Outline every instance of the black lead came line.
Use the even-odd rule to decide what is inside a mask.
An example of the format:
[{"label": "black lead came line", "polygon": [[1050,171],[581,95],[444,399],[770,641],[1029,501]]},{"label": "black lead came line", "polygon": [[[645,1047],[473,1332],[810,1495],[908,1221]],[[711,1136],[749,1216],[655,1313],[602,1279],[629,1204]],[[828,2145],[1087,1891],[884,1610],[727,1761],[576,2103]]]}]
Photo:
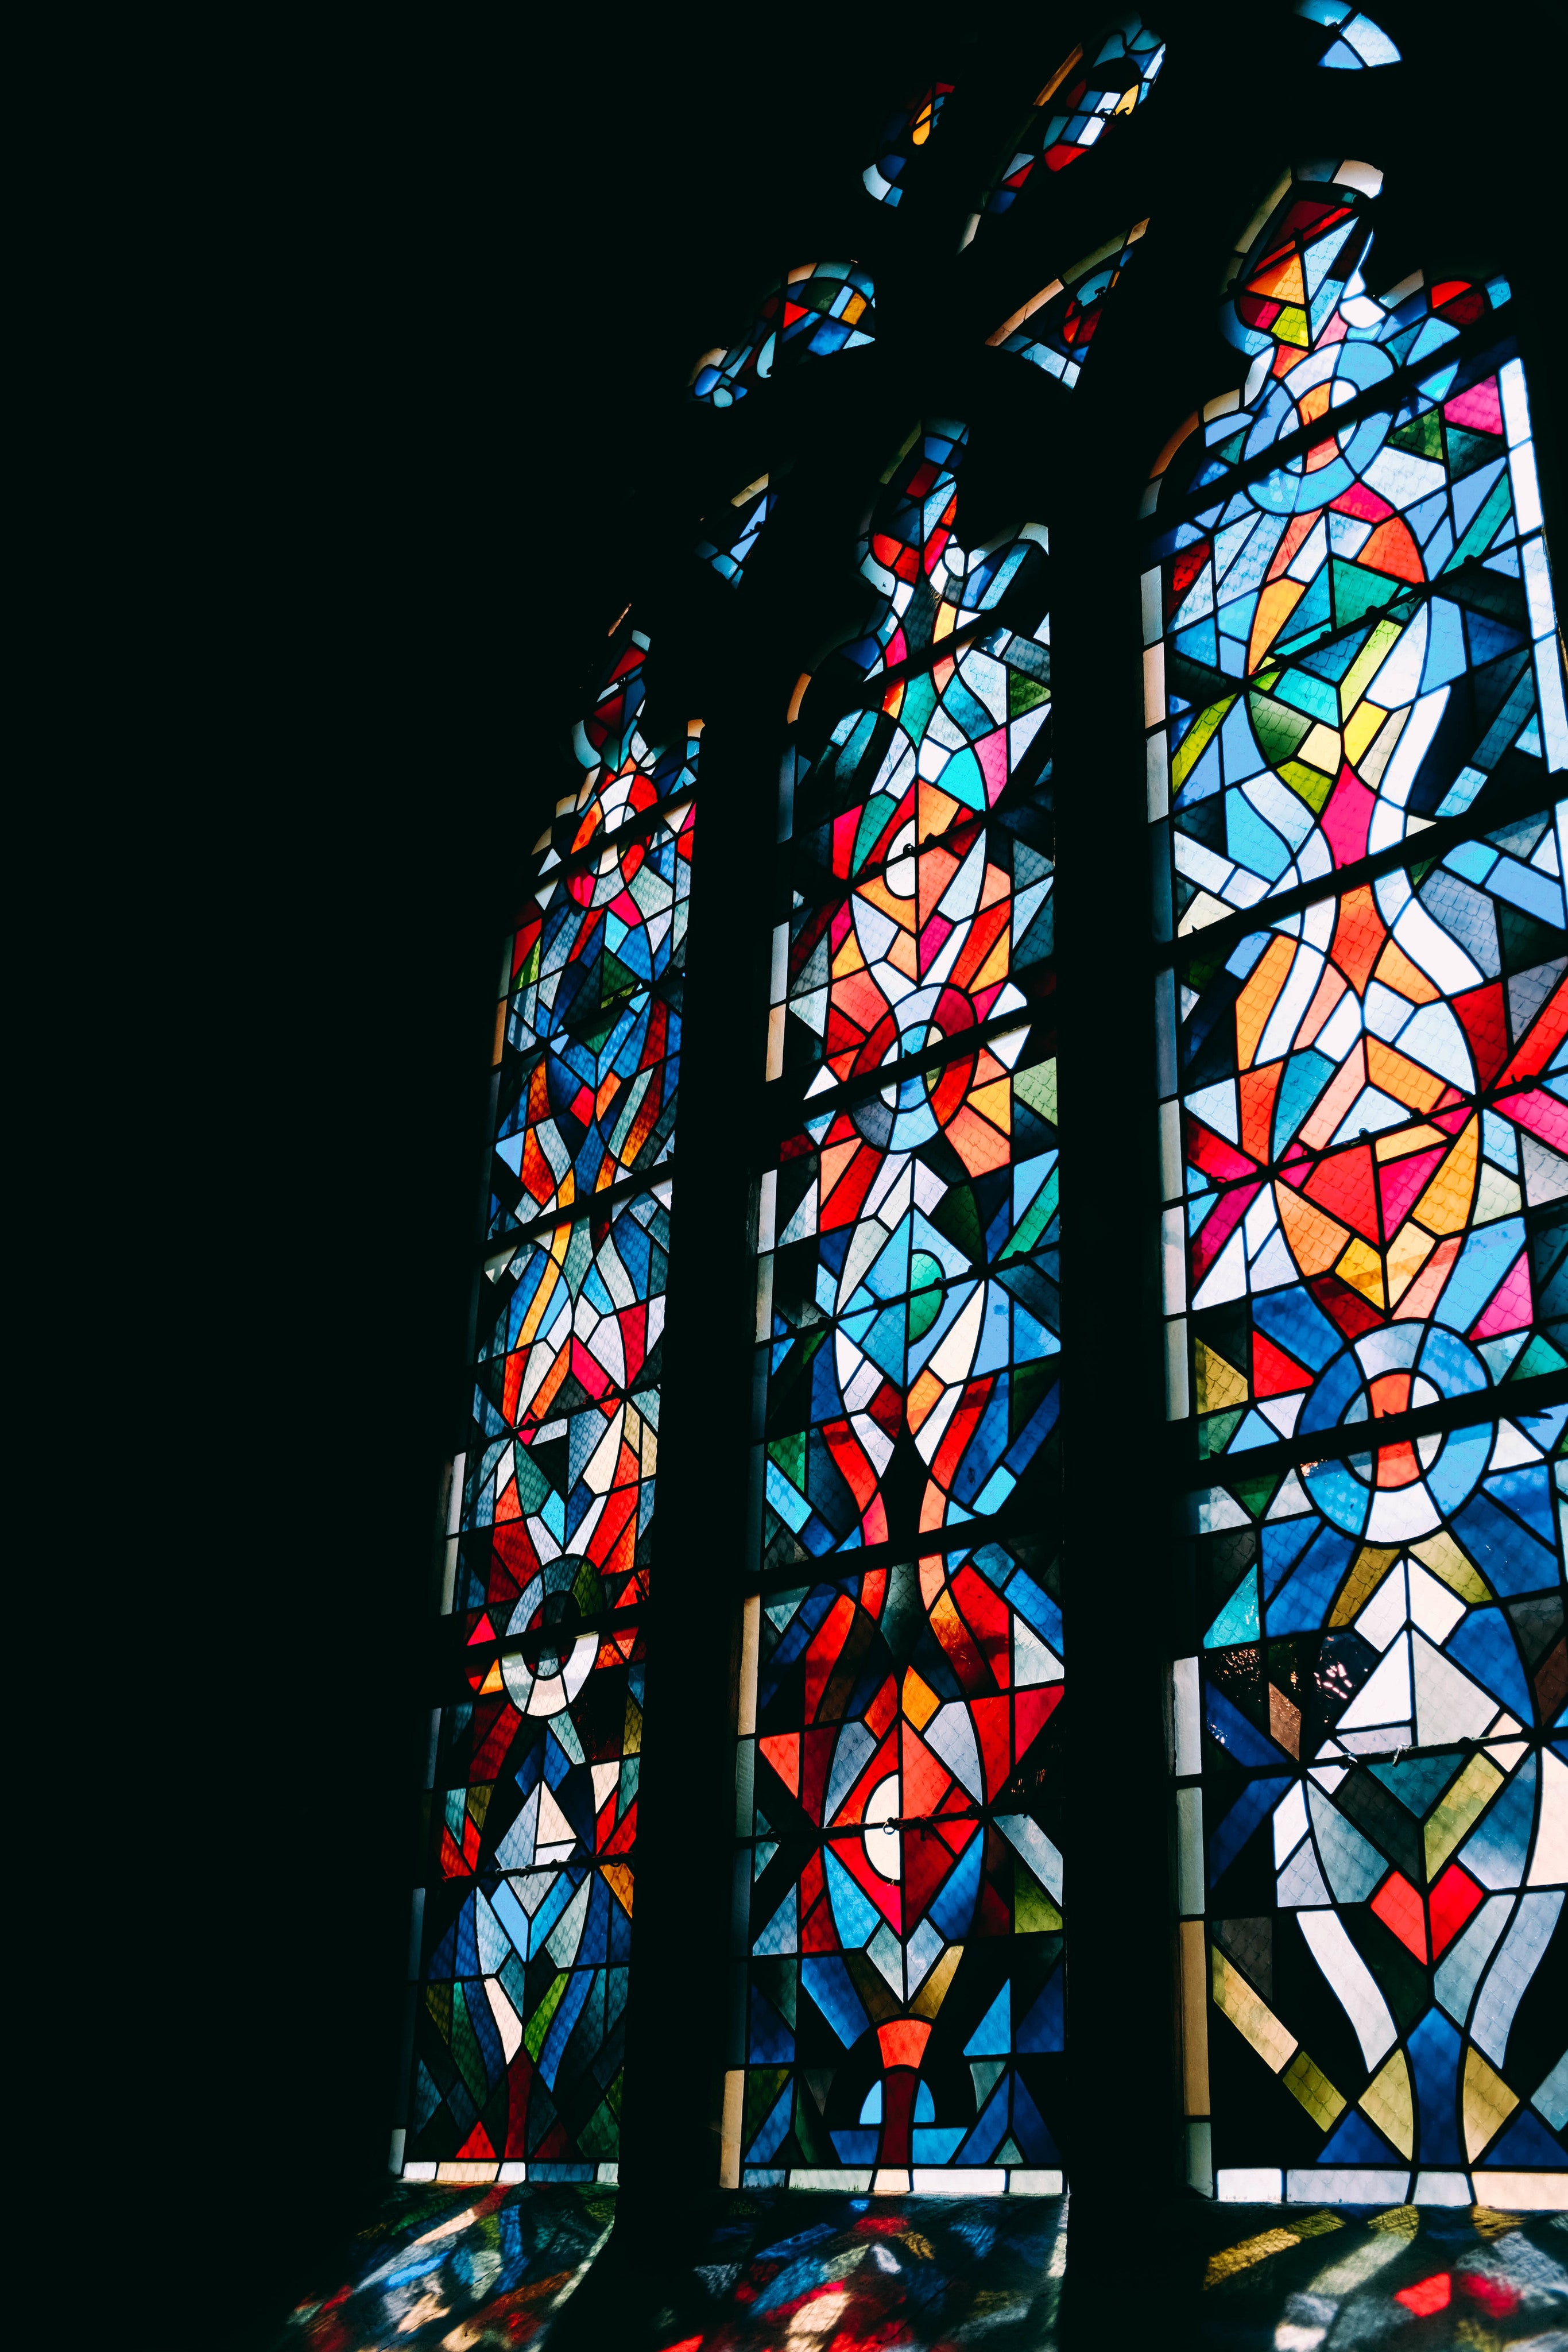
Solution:
[{"label": "black lead came line", "polygon": [[[1447,367],[1476,358],[1497,358],[1500,364],[1517,352],[1517,340],[1511,328],[1499,329],[1499,314],[1494,310],[1468,328],[1459,330],[1452,342],[1416,362],[1409,360],[1376,384],[1325,413],[1323,416],[1275,441],[1255,457],[1236,462],[1218,481],[1188,489],[1180,510],[1162,514],[1158,508],[1144,520],[1144,537],[1151,543],[1218,503],[1222,506],[1233,493],[1331,440],[1337,443],[1346,429],[1384,411],[1396,415],[1411,395],[1423,390],[1427,380]],[[1235,431],[1259,419],[1239,404],[1222,422],[1236,418]],[[1192,430],[1202,430],[1204,419],[1200,409]],[[1163,485],[1169,474],[1152,478]]]},{"label": "black lead came line", "polygon": [[[1246,1449],[1239,1454],[1215,1454],[1178,1465],[1176,1473],[1181,1491],[1194,1492],[1218,1485],[1226,1486],[1281,1470],[1311,1470],[1322,1461],[1366,1455],[1459,1427],[1494,1427],[1503,1420],[1513,1420],[1568,1401],[1567,1369],[1528,1379],[1511,1391],[1496,1386],[1374,1420],[1293,1435],[1272,1445]],[[1166,1424],[1172,1439],[1177,1442],[1196,1426],[1191,1420]]]},{"label": "black lead came line", "polygon": [[1450,848],[1535,816],[1551,819],[1556,802],[1533,784],[1500,793],[1489,803],[1482,793],[1466,813],[1425,825],[1418,833],[1288,892],[1265,896],[1253,906],[1154,947],[1154,970],[1178,970],[1202,956],[1223,961],[1243,939],[1270,929],[1322,902],[1340,898],[1401,868],[1425,862],[1438,863]]}]

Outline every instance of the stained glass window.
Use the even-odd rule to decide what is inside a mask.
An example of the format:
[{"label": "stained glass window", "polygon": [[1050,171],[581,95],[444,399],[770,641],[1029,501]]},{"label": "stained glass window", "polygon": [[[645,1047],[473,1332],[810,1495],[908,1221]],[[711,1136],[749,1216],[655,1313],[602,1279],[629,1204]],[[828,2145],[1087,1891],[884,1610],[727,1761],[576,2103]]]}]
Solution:
[{"label": "stained glass window", "polygon": [[[431,1727],[425,1885],[414,1906],[415,2030],[397,2159],[410,2183],[496,2184],[472,2225],[518,2283],[599,2231],[622,2153],[629,2031],[712,2035],[690,2061],[707,2188],[733,2190],[669,2301],[710,2328],[785,2275],[815,2309],[893,2226],[872,2199],[1105,2196],[1113,2126],[1084,2116],[1093,1972],[1115,1861],[1175,1898],[1175,1936],[1128,1978],[1152,2014],[1140,2135],[1176,2141],[1161,2069],[1180,2073],[1186,2182],[1215,2201],[1366,2208],[1344,2307],[1388,2317],[1368,2252],[1404,2262],[1420,2206],[1544,2209],[1563,2179],[1568,1779],[1563,1503],[1568,1482],[1568,716],[1518,305],[1498,268],[1383,278],[1371,260],[1381,173],[1356,161],[1301,163],[1270,187],[1228,253],[1219,320],[1240,373],[1158,442],[1165,382],[1213,347],[1179,336],[1167,287],[1200,211],[1161,216],[1152,194],[1188,134],[1150,115],[1109,151],[1158,165],[1061,175],[1145,107],[1166,61],[1162,36],[1132,15],[1073,48],[1005,147],[927,64],[849,195],[870,260],[805,263],[772,284],[745,336],[697,361],[669,484],[672,643],[716,725],[648,719],[649,634],[622,616],[508,938],[499,985],[469,1423],[442,1542],[448,1677]],[[674,1675],[736,1765],[704,1841],[661,1802],[647,1676],[718,1612],[735,1655],[722,1694]],[[1340,0],[1300,0],[1266,35],[1322,108],[1366,97],[1344,73],[1402,62],[1387,33]],[[1084,1759],[1137,1740],[1141,1655],[1152,1750],[1163,1671],[1170,1853],[1144,1852]],[[956,219],[893,215],[941,120],[966,195],[998,160],[953,259]],[[1094,1265],[1095,1204],[1158,1067],[1146,1189]],[[1123,416],[1125,539],[1082,509],[1103,381]],[[725,950],[687,981],[697,782],[706,742],[705,841]],[[1205,2291],[1345,2222],[1324,2211],[1216,2252]],[[701,2029],[669,1999],[638,2029],[636,1981],[696,1979],[730,1994]],[[1064,2252],[1059,2209],[1007,2207],[988,2242]],[[1120,602],[1102,668],[1083,639],[1099,535]],[[558,2183],[559,2232],[502,2229],[513,2184]],[[1131,959],[1113,922],[1139,908],[1133,1015],[1082,1010]],[[1140,1629],[1117,1687],[1099,1641],[1110,1579]],[[1105,1495],[1107,1461],[1155,1498],[1150,1561],[1124,1559],[1141,1503]],[[715,1457],[691,1483],[723,1508],[683,1511],[682,1409]],[[1125,1302],[1117,1361],[1092,1353],[1102,1287]],[[736,1277],[691,1341],[707,1251]],[[701,1200],[702,1236],[681,1269],[675,1182]],[[875,359],[789,383],[804,362],[877,343]],[[812,2232],[788,2228],[798,2190],[840,2199]],[[1396,2302],[1424,2316],[1432,2277],[1391,2267]],[[1067,1635],[1080,1715],[1107,1708],[1070,1758]],[[663,2144],[631,2098],[627,2165]],[[648,1925],[676,1854],[695,1890]],[[1096,969],[1082,905],[1105,906],[1112,950]],[[1153,996],[1140,928],[1153,870]]]},{"label": "stained glass window", "polygon": [[668,751],[641,733],[648,638],[622,629],[594,708],[575,739],[584,774],[537,842],[538,877],[507,943],[497,1010],[494,1144],[486,1253],[479,1284],[470,1443],[455,1465],[444,1601],[461,1632],[460,1695],[438,1711],[432,1737],[432,1855],[413,1920],[420,1993],[403,2154],[406,2179],[614,2179],[633,1896],[645,1644],[637,1612],[648,1596],[653,1527],[681,994],[700,724]]},{"label": "stained glass window", "polygon": [[1018,354],[1071,389],[1077,383],[1104,305],[1118,280],[1131,251],[1148,227],[1142,220],[1064,270],[1009,317],[988,340],[1006,352]]},{"label": "stained glass window", "polygon": [[1322,52],[1317,60],[1322,67],[1335,70],[1357,70],[1400,62],[1400,51],[1376,21],[1352,6],[1349,0],[1297,0],[1296,16],[1324,30],[1328,37],[1321,44]]},{"label": "stained glass window", "polygon": [[1562,2173],[1561,2008],[1541,1977],[1568,1881],[1561,1505],[1568,1342],[1562,1292],[1568,1233],[1568,936],[1563,898],[1568,728],[1525,381],[1505,282],[1411,278],[1377,299],[1366,289],[1375,173],[1356,163],[1297,170],[1265,205],[1234,257],[1225,328],[1252,362],[1241,390],[1212,400],[1166,449],[1145,503],[1153,532],[1144,584],[1150,811],[1166,967],[1158,979],[1168,1412],[1181,1430],[1186,1491],[1178,1510],[1195,1651],[1174,1668],[1173,1711],[1191,2179],[1223,2198],[1532,2202],[1537,2168]]},{"label": "stained glass window", "polygon": [[747,339],[727,350],[721,346],[702,354],[695,367],[690,389],[692,399],[723,409],[744,398],[750,390],[804,360],[867,347],[875,338],[874,288],[870,275],[854,262],[831,261],[801,264],[767,295]]},{"label": "stained glass window", "polygon": [[936,133],[946,100],[953,94],[953,83],[938,80],[925,86],[891,118],[883,132],[876,159],[867,166],[862,176],[867,192],[879,202],[896,208],[903,199],[904,174]]},{"label": "stained glass window", "polygon": [[1039,93],[964,234],[967,244],[984,217],[1009,212],[1030,180],[1037,163],[1043,163],[1048,173],[1059,173],[1088,154],[1109,128],[1130,115],[1150,96],[1165,59],[1165,42],[1134,13],[1071,51]]},{"label": "stained glass window", "polygon": [[1057,1103],[1051,1027],[1053,880],[1045,532],[1029,525],[967,551],[954,537],[966,426],[926,418],[895,458],[862,551],[871,604],[862,631],[797,690],[783,766],[783,862],[796,911],[776,932],[768,1064],[782,1139],[760,1186],[754,1528],[761,1590],[747,1604],[737,1797],[737,2011],[724,2140],[728,2179],[759,2186],[1061,2185],[1050,2119],[1064,2024],[1061,1853],[1050,1833],[1064,1670],[1057,1543]]}]

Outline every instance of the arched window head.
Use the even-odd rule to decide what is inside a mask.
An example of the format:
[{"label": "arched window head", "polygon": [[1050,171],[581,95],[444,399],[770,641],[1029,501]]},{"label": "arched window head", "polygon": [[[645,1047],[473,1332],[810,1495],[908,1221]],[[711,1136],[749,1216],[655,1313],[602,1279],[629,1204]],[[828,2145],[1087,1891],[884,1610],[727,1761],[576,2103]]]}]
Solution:
[{"label": "arched window head", "polygon": [[1003,322],[987,341],[1007,353],[1019,355],[1055,377],[1070,390],[1076,384],[1105,303],[1115,286],[1132,249],[1149,226],[1142,220],[1071,266]]},{"label": "arched window head", "polygon": [[1323,29],[1327,37],[1316,63],[1324,68],[1340,70],[1354,70],[1400,63],[1401,52],[1376,21],[1353,8],[1349,0],[1297,0],[1295,15]]},{"label": "arched window head", "polygon": [[1012,142],[1009,154],[985,194],[980,209],[967,226],[961,244],[968,244],[982,215],[998,215],[1010,210],[1039,162],[1057,173],[1089,152],[1113,121],[1131,115],[1150,94],[1166,56],[1164,40],[1134,14],[1109,27],[1095,41],[1073,50],[1045,86]]},{"label": "arched window head", "polygon": [[765,298],[747,339],[728,350],[717,346],[700,356],[691,380],[691,397],[722,409],[745,396],[747,391],[776,377],[786,365],[871,344],[875,335],[874,289],[870,274],[853,262],[831,261],[800,265]]},{"label": "arched window head", "polygon": [[882,135],[880,153],[862,173],[863,184],[873,199],[895,208],[901,202],[907,168],[935,134],[946,100],[952,95],[954,85],[938,80],[925,87],[891,118]]},{"label": "arched window head", "polygon": [[967,425],[929,418],[913,430],[889,473],[864,545],[861,571],[885,600],[869,632],[846,649],[847,657],[868,677],[879,668],[894,667],[956,627],[964,617],[995,610],[1030,558],[1030,542],[1044,543],[1044,530],[1036,525],[1005,532],[969,551],[955,537],[957,515],[957,471],[968,443]]},{"label": "arched window head", "polygon": [[517,918],[508,973],[490,1231],[497,1235],[658,1165],[670,1152],[679,1036],[679,1000],[669,988],[683,961],[700,721],[667,750],[647,745],[639,728],[647,638],[632,630],[588,719],[574,731],[577,755],[587,772],[578,793],[565,796],[537,847],[543,851],[536,888]]}]

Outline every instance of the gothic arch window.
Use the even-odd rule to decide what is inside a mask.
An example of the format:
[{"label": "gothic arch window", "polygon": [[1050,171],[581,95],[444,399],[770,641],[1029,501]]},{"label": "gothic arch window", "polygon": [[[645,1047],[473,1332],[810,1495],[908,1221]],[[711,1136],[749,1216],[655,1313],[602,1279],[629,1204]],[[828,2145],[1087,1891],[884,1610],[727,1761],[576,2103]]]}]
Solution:
[{"label": "gothic arch window", "polygon": [[[1461,267],[1474,192],[1424,188],[1416,122],[1445,88],[1411,18],[1278,0],[1240,58],[1198,9],[1046,26],[1038,55],[927,54],[859,132],[827,263],[776,255],[669,398],[647,543],[608,566],[599,665],[556,771],[501,964],[470,1388],[439,1538],[443,1647],[393,2167],[408,2182],[579,2185],[668,2213],[707,2194],[1058,2198],[1095,2229],[1129,2189],[1259,2203],[1549,2205],[1563,2177],[1563,1566],[1555,1494],[1568,1411],[1564,698],[1551,574],[1540,252],[1493,202]],[[1312,156],[1376,152],[1377,92],[1406,92],[1387,167]],[[1211,100],[1235,129],[1194,174],[1190,127]]]},{"label": "gothic arch window", "polygon": [[1165,451],[1146,501],[1155,533],[1144,579],[1150,796],[1162,935],[1174,940],[1160,982],[1168,1412],[1186,1436],[1201,1649],[1174,1674],[1192,2180],[1226,2195],[1441,2200],[1485,2179],[1500,2203],[1561,2162],[1559,2054],[1531,1991],[1563,1910],[1568,1765],[1550,1735],[1564,1702],[1557,1449],[1568,1415],[1557,1284],[1568,1232],[1568,928],[1563,896],[1568,731],[1530,404],[1507,279],[1411,275],[1376,299],[1367,289],[1379,173],[1351,162],[1293,171],[1236,253],[1224,330],[1252,362],[1240,390],[1212,399]]}]

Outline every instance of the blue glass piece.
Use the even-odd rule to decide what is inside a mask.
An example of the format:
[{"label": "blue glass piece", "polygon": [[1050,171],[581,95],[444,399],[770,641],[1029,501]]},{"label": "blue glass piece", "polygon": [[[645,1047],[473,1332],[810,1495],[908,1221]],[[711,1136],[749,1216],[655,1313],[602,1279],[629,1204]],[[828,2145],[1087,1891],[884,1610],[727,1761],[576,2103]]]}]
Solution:
[{"label": "blue glass piece", "polygon": [[966,2055],[973,2057],[1005,2056],[1009,2053],[1011,2043],[1011,2027],[1009,2000],[1010,1987],[1005,1982],[988,2010],[964,2046]]},{"label": "blue glass piece", "polygon": [[1014,2139],[1029,2163],[1034,2166],[1061,2166],[1061,2158],[1054,2139],[1022,2079],[1015,2074],[1012,2087],[1012,2127]]},{"label": "blue glass piece", "polygon": [[1271,1594],[1308,1542],[1318,1530],[1318,1522],[1310,1514],[1293,1518],[1266,1523],[1261,1530],[1262,1583],[1265,1599]]},{"label": "blue glass piece", "polygon": [[792,2086],[787,2084],[747,2152],[747,2161],[761,2164],[768,2163],[788,2135],[791,2110]]},{"label": "blue glass piece", "polygon": [[1240,1764],[1281,1764],[1281,1750],[1249,1721],[1212,1682],[1206,1683],[1206,1724],[1210,1736]]},{"label": "blue glass piece", "polygon": [[1267,1628],[1270,1638],[1289,1633],[1316,1631],[1322,1625],[1333,1596],[1348,1570],[1356,1549],[1349,1538],[1326,1528],[1321,1530],[1291,1577],[1267,1608]]},{"label": "blue glass piece", "polygon": [[748,2053],[750,2063],[790,2063],[795,2055],[794,2037],[785,2021],[755,1985],[751,1990]]},{"label": "blue glass piece", "polygon": [[1453,1520],[1453,1533],[1495,1592],[1509,1597],[1551,1589],[1557,1580],[1556,1558],[1512,1518],[1497,1507],[1485,1494],[1479,1494]]},{"label": "blue glass piece", "polygon": [[1527,1866],[1534,1820],[1537,1760],[1528,1755],[1460,1853],[1459,1860],[1471,1875],[1487,1887],[1500,1891],[1520,1886]]},{"label": "blue glass piece", "polygon": [[929,1908],[929,1919],[947,1942],[961,1940],[970,1926],[979,1889],[984,1845],[983,1836],[975,1835]]},{"label": "blue glass piece", "polygon": [[1486,2153],[1486,2162],[1501,2167],[1563,2167],[1568,2157],[1568,2149],[1529,2108],[1521,2112],[1500,2138]]},{"label": "blue glass piece", "polygon": [[1064,2046],[1064,1968],[1059,1963],[1018,2029],[1015,2039],[1017,2049],[1027,2053],[1062,2050]]},{"label": "blue glass piece", "polygon": [[1266,1778],[1249,1783],[1209,1837],[1208,1884],[1214,1886],[1250,1837],[1292,1784],[1289,1778]]},{"label": "blue glass piece", "polygon": [[1484,1480],[1484,1492],[1494,1497],[1551,1544],[1555,1536],[1555,1520],[1548,1468],[1544,1464],[1507,1471]]},{"label": "blue glass piece", "polygon": [[1448,1654],[1502,1701],[1523,1723],[1534,1720],[1531,1696],[1509,1621],[1499,1608],[1472,1609],[1462,1620],[1446,1645]]},{"label": "blue glass piece", "polygon": [[800,1963],[803,1989],[827,2019],[846,2049],[868,2030],[869,2022],[842,1960],[837,1954],[803,1956]]},{"label": "blue glass piece", "polygon": [[1418,2114],[1416,2159],[1425,2166],[1463,2165],[1468,2161],[1460,2136],[1457,2108],[1458,2081],[1463,2046],[1458,2032],[1439,2010],[1432,2008],[1408,2039],[1407,2053],[1415,2081]]},{"label": "blue glass piece", "polygon": [[1353,2109],[1345,2116],[1316,2160],[1324,2166],[1374,2164],[1385,2167],[1398,2160],[1390,2146],[1358,2110]]},{"label": "blue glass piece", "polygon": [[1256,1570],[1249,1570],[1204,1635],[1204,1649],[1215,1649],[1257,1641],[1260,1633]]}]

